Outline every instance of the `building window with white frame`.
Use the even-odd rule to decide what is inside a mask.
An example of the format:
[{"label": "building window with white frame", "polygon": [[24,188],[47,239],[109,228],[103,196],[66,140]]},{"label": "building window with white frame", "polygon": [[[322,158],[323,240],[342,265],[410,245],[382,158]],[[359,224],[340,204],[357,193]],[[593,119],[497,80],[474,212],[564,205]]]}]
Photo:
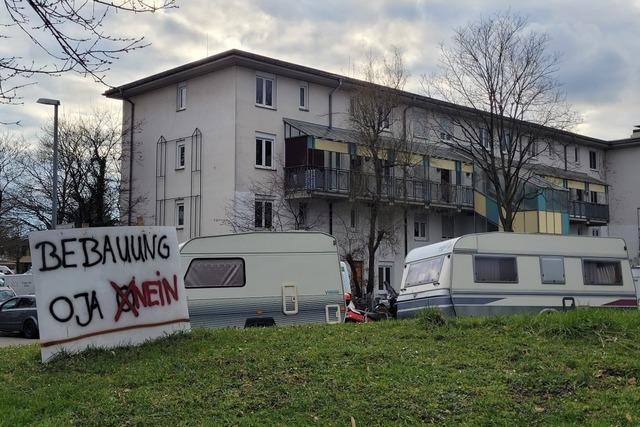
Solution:
[{"label": "building window with white frame", "polygon": [[182,201],[176,201],[175,218],[175,222],[176,228],[180,229],[184,227],[185,221],[185,209],[184,202]]},{"label": "building window with white frame", "polygon": [[479,141],[481,146],[488,149],[490,148],[490,133],[488,129],[484,128],[480,128],[479,131]]},{"label": "building window with white frame", "polygon": [[578,145],[574,146],[574,163],[579,164],[580,162],[580,151]]},{"label": "building window with white frame", "polygon": [[309,109],[309,87],[308,83],[304,82],[301,82],[299,88],[299,109],[301,110],[308,111]]},{"label": "building window with white frame", "polygon": [[176,164],[175,169],[184,169],[186,160],[186,146],[184,140],[181,140],[176,142]]},{"label": "building window with white frame", "polygon": [[274,107],[275,81],[274,77],[269,77],[262,75],[256,75],[256,97],[255,102],[257,106],[260,106],[272,108]]},{"label": "building window with white frame", "polygon": [[597,152],[595,151],[590,150],[589,153],[589,165],[590,169],[595,170],[599,169],[598,168],[597,157]]},{"label": "building window with white frame", "polygon": [[441,118],[439,121],[439,128],[440,126],[439,134],[440,140],[445,141],[450,141],[453,139],[454,131],[454,125],[451,119],[447,118]]},{"label": "building window with white frame", "polygon": [[178,84],[177,89],[177,111],[181,111],[186,109],[187,105],[187,87],[186,82],[183,82]]},{"label": "building window with white frame", "polygon": [[261,168],[266,168],[273,169],[273,159],[274,141],[274,137],[270,136],[262,135],[256,135],[256,154],[255,163],[256,167]]},{"label": "building window with white frame", "polygon": [[442,238],[448,239],[451,238],[455,237],[454,235],[455,231],[455,227],[454,216],[447,216],[443,215],[441,218],[442,224],[441,222],[442,228]]},{"label": "building window with white frame", "polygon": [[273,222],[273,200],[262,200],[256,199],[255,204],[254,220],[254,224],[256,229],[271,229]]},{"label": "building window with white frame", "polygon": [[350,212],[350,227],[351,231],[355,231],[357,228],[357,210],[354,208],[352,208]]},{"label": "building window with white frame", "polygon": [[416,218],[414,222],[414,239],[424,241],[428,240],[429,236],[428,229],[428,218]]}]

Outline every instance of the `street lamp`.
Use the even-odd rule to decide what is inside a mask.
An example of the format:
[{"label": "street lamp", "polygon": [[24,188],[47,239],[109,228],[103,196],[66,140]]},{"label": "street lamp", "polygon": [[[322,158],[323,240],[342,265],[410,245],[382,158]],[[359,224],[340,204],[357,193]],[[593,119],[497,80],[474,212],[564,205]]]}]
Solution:
[{"label": "street lamp", "polygon": [[36,103],[47,105],[54,105],[54,128],[53,151],[53,174],[52,197],[52,229],[55,229],[57,224],[57,197],[58,175],[58,108],[60,104],[59,100],[44,98],[39,98]]}]

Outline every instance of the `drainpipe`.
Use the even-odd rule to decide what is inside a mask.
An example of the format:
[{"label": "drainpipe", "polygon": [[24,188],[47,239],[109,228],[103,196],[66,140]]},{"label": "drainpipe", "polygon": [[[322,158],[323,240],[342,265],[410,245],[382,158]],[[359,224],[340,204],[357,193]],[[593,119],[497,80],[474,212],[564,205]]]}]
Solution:
[{"label": "drainpipe", "polygon": [[329,94],[329,122],[328,127],[331,128],[332,126],[332,118],[333,114],[332,103],[332,97],[334,92],[339,89],[342,85],[342,78],[338,79],[338,85],[331,90]]},{"label": "drainpipe", "polygon": [[127,223],[128,227],[132,225],[132,194],[133,172],[134,140],[133,142],[134,134],[135,106],[135,104],[128,98],[125,99],[131,106],[130,137],[129,146],[129,184],[128,182],[129,189],[128,202]]}]

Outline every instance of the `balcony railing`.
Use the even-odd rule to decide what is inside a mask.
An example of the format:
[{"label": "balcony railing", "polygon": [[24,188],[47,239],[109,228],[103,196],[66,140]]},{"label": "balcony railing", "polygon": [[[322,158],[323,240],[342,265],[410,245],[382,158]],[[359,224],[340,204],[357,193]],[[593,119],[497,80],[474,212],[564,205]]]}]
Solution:
[{"label": "balcony railing", "polygon": [[376,176],[372,174],[337,169],[305,166],[306,167],[290,167],[285,169],[285,184],[286,190],[289,194],[301,191],[335,194],[365,199],[370,199],[377,195],[388,202],[402,202],[473,207],[473,187],[433,182],[427,180],[408,178],[400,178],[389,176],[379,177],[379,193]]},{"label": "balcony railing", "polygon": [[573,219],[581,219],[589,221],[596,221],[609,222],[609,207],[605,204],[598,204],[580,201],[570,201],[570,217]]}]

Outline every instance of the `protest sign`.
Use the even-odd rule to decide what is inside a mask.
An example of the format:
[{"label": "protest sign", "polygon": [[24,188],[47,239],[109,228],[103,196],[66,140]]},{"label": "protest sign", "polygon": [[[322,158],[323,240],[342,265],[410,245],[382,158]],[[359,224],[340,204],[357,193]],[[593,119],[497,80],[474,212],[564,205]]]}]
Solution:
[{"label": "protest sign", "polygon": [[136,344],[171,333],[190,329],[186,295],[181,270],[176,231],[173,227],[111,227],[37,231],[29,235],[41,345],[42,360],[46,361],[61,351],[72,353],[91,347],[105,348]]}]

